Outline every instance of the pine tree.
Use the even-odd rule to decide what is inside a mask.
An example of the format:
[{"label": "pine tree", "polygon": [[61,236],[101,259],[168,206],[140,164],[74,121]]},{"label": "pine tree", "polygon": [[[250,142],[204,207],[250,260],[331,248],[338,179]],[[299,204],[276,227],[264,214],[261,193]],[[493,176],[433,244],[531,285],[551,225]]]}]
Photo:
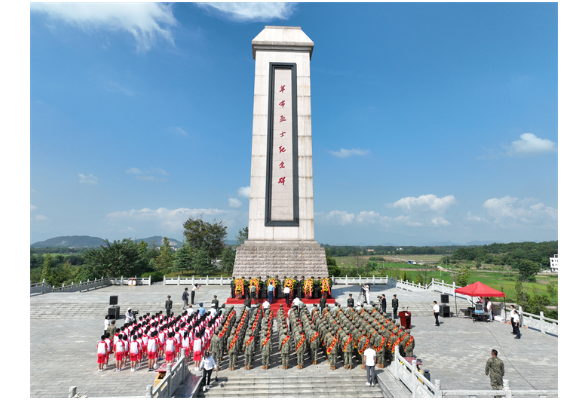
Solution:
[{"label": "pine tree", "polygon": [[167,271],[171,269],[173,265],[173,256],[168,238],[164,236],[163,242],[160,248],[160,254],[154,261],[157,270],[163,272]]},{"label": "pine tree", "polygon": [[185,244],[176,251],[175,255],[175,259],[173,262],[173,270],[176,272],[183,270],[188,269],[192,267],[193,252],[192,246]]},{"label": "pine tree", "polygon": [[52,256],[50,253],[46,253],[44,258],[44,262],[41,276],[41,280],[45,280],[48,284],[54,284],[53,279],[54,281],[54,275],[52,267]]}]

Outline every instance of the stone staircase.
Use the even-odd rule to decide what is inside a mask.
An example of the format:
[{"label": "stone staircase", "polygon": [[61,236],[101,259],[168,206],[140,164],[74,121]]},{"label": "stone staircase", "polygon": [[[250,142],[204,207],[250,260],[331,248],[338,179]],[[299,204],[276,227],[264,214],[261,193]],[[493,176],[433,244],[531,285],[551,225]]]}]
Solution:
[{"label": "stone staircase", "polygon": [[220,378],[218,382],[212,382],[211,388],[204,392],[200,391],[198,397],[213,398],[228,397],[237,398],[266,397],[270,398],[283,397],[300,397],[351,398],[365,397],[374,398],[380,398],[384,397],[378,384],[373,387],[366,386],[365,371],[359,368],[354,368],[358,371],[344,379],[336,374],[314,374],[310,376],[289,376],[285,377],[261,376],[254,377],[244,374],[238,377]]},{"label": "stone staircase", "polygon": [[249,277],[260,276],[265,279],[266,275],[278,276],[282,277],[286,276],[309,277],[314,276],[315,278],[328,276],[325,251],[316,241],[256,241],[248,240],[237,249],[233,272],[233,276],[238,277],[244,276]]}]

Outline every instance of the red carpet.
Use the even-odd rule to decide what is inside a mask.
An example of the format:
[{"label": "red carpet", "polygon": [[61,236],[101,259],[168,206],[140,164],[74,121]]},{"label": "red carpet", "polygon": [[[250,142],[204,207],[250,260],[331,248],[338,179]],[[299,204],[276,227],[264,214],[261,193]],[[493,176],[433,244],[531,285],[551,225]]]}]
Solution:
[{"label": "red carpet", "polygon": [[[290,308],[286,306],[286,302],[283,298],[281,299],[274,299],[272,305],[271,303],[270,309],[275,312],[280,308],[281,304],[286,312]],[[243,305],[245,299],[229,298],[225,302],[225,304],[230,305]],[[319,304],[320,299],[302,299],[302,302],[306,305],[312,305],[315,303]],[[333,298],[327,298],[327,304],[335,304],[335,299]],[[260,302],[258,298],[258,304],[262,304],[265,299],[261,299]],[[252,303],[253,305],[256,303]]]}]

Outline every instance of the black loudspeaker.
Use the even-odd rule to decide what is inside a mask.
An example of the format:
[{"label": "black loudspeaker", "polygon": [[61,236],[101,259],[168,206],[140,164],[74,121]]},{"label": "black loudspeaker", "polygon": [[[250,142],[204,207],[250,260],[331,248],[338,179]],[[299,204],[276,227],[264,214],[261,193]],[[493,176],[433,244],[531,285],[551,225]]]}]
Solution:
[{"label": "black loudspeaker", "polygon": [[118,296],[110,296],[110,300],[109,304],[112,305],[117,305],[118,303]]},{"label": "black loudspeaker", "polygon": [[449,303],[449,295],[447,294],[441,294],[441,303]]},{"label": "black loudspeaker", "polygon": [[440,311],[441,317],[450,317],[450,309],[449,305],[443,305],[440,307]]},{"label": "black loudspeaker", "polygon": [[[110,319],[118,319],[120,314],[120,307],[118,306],[113,306],[108,308],[108,314]],[[117,296],[112,296],[115,297]]]}]

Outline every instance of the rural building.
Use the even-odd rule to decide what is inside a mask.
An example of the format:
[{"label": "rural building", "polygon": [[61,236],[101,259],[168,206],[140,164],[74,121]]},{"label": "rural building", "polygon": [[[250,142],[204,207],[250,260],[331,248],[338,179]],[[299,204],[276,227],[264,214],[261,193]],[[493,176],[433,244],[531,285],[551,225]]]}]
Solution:
[{"label": "rural building", "polygon": [[558,273],[558,254],[555,254],[554,257],[550,257],[550,264],[551,272]]}]

